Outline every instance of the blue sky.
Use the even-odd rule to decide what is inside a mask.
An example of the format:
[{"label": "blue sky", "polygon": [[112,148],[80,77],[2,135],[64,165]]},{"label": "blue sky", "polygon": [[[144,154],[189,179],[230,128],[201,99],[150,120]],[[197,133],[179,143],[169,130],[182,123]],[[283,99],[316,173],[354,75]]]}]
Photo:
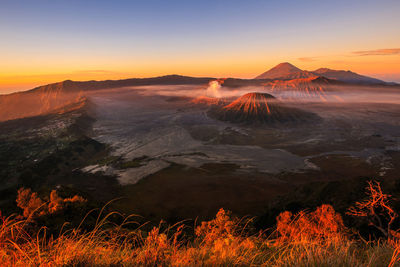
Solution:
[{"label": "blue sky", "polygon": [[352,52],[400,48],[400,1],[389,0],[377,1],[292,1],[288,0],[278,1],[133,1],[87,1],[64,0],[8,1],[2,0],[0,8],[0,33],[2,37],[0,44],[0,79],[7,80],[0,88],[20,86],[14,80],[18,78],[29,83],[29,76],[38,83],[41,75],[43,79],[80,78],[83,73],[102,71],[112,76],[147,76],[176,73],[198,76],[204,75],[250,77],[282,61],[289,61],[307,70],[321,66],[349,69],[381,77],[400,80],[400,69],[395,67],[400,57],[397,53],[388,55],[355,57]]}]

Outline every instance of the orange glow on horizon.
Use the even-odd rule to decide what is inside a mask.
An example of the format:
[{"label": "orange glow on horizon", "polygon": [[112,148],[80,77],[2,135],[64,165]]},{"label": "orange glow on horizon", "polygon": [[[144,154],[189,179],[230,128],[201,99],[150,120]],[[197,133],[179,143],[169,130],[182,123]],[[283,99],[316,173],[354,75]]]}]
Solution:
[{"label": "orange glow on horizon", "polygon": [[20,72],[14,69],[10,71],[3,70],[0,76],[0,94],[8,93],[30,89],[41,85],[68,80],[75,80],[79,81],[117,79],[154,77],[171,74],[175,74],[198,77],[221,77],[252,78],[282,62],[288,61],[302,69],[311,71],[323,67],[340,70],[350,70],[360,74],[391,81],[400,81],[400,57],[397,53],[393,55],[353,56],[352,55],[332,56],[306,57],[289,59],[276,57],[270,58],[261,56],[245,58],[230,58],[226,57],[190,62],[188,59],[183,62],[174,62],[170,64],[163,62],[151,64],[152,63],[132,65],[121,63],[121,67],[117,68],[115,64],[109,64],[113,67],[108,70],[106,65],[101,65],[97,68],[88,68],[85,70],[76,70],[72,66],[53,70],[48,67],[33,69],[30,67],[21,68]]}]

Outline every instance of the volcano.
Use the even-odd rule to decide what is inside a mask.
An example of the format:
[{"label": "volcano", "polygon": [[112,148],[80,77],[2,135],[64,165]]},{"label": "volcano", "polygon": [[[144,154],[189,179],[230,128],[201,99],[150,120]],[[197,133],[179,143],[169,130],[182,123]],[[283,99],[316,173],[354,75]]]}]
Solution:
[{"label": "volcano", "polygon": [[285,63],[281,63],[269,70],[254,78],[257,79],[275,79],[284,77],[301,72],[302,70],[287,62],[283,62]]},{"label": "volcano", "polygon": [[319,98],[324,101],[326,101],[327,95],[326,93],[336,86],[339,86],[343,84],[342,82],[328,79],[324,77],[311,77],[309,78],[304,78],[288,80],[275,80],[265,84],[266,88],[269,88],[272,93],[279,95],[279,98]]},{"label": "volcano", "polygon": [[227,106],[215,106],[208,112],[209,116],[223,121],[227,121],[235,123],[256,124],[281,123],[294,122],[303,122],[312,120],[314,121],[319,118],[317,115],[294,108],[286,107],[276,101],[275,96],[265,93],[252,92],[254,93],[248,93],[240,97]]}]

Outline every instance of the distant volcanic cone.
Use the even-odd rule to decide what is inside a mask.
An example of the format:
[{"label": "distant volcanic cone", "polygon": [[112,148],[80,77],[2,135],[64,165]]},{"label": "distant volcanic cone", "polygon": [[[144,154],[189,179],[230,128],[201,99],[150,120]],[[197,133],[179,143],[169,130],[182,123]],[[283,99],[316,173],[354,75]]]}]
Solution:
[{"label": "distant volcanic cone", "polygon": [[277,79],[300,72],[302,71],[302,70],[291,64],[287,62],[283,62],[285,63],[281,63],[269,70],[254,78],[257,79]]},{"label": "distant volcanic cone", "polygon": [[276,80],[266,84],[266,87],[270,87],[271,92],[276,93],[279,98],[319,98],[323,101],[326,101],[327,96],[326,91],[329,91],[331,87],[337,84],[340,84],[340,82],[332,80],[322,77],[313,77],[309,78],[304,78],[289,80]]},{"label": "distant volcanic cone", "polygon": [[223,121],[227,121],[235,123],[257,124],[272,123],[301,122],[319,119],[317,115],[294,108],[286,107],[276,101],[274,96],[264,93],[247,93],[234,101],[230,104],[225,106],[215,106],[208,112],[209,116]]}]

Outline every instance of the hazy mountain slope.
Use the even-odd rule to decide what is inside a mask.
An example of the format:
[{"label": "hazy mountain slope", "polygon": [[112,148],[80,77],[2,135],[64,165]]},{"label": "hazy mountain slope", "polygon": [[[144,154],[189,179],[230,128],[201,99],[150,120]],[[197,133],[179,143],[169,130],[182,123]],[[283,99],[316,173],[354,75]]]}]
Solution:
[{"label": "hazy mountain slope", "polygon": [[345,84],[335,80],[331,80],[324,77],[312,77],[310,78],[306,78],[287,80],[275,80],[270,82],[266,84],[267,88],[269,85],[271,93],[281,93],[288,92],[287,96],[293,97],[294,98],[299,97],[303,98],[314,97],[318,97],[325,101],[325,95],[326,91],[330,90],[334,86],[339,86]]},{"label": "hazy mountain slope", "polygon": [[206,84],[214,78],[198,78],[175,75],[170,75],[161,77],[147,78],[139,78],[120,80],[94,81],[87,81],[81,82],[69,80],[57,83],[50,84],[38,87],[28,91],[15,93],[7,95],[0,95],[0,121],[9,120],[19,118],[46,114],[67,105],[81,101],[87,91],[93,90],[133,86],[157,85]]},{"label": "hazy mountain slope", "polygon": [[289,80],[293,79],[310,78],[315,78],[319,77],[319,76],[311,72],[302,70],[301,71],[289,74],[285,76],[281,77],[280,78],[280,79]]},{"label": "hazy mountain slope", "polygon": [[82,91],[65,92],[65,90],[61,83],[50,86],[44,86],[31,91],[16,93],[8,95],[0,96],[0,121],[39,115],[46,114],[52,111],[54,111],[68,105],[82,101],[84,97]]},{"label": "hazy mountain slope", "polygon": [[197,105],[203,105],[207,106],[218,105],[224,105],[228,103],[227,99],[219,98],[204,96],[200,96],[191,100],[190,102]]},{"label": "hazy mountain slope", "polygon": [[354,83],[377,84],[385,84],[385,82],[381,80],[362,75],[350,71],[338,70],[334,70],[326,68],[321,68],[314,71],[312,72],[314,73],[321,76],[331,79],[334,79],[345,82]]}]

